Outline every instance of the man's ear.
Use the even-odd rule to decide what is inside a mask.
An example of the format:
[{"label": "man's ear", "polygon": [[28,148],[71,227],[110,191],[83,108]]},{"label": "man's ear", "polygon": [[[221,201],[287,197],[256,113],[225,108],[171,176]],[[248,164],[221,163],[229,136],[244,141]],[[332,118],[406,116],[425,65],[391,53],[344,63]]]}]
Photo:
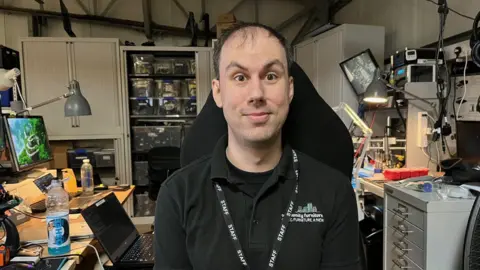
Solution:
[{"label": "man's ear", "polygon": [[213,79],[212,82],[212,93],[214,100],[216,104],[219,108],[222,108],[223,104],[221,99],[220,84],[220,83],[218,79]]},{"label": "man's ear", "polygon": [[289,93],[288,91],[289,104],[292,100],[294,95],[294,80],[292,76],[290,76],[289,79]]}]

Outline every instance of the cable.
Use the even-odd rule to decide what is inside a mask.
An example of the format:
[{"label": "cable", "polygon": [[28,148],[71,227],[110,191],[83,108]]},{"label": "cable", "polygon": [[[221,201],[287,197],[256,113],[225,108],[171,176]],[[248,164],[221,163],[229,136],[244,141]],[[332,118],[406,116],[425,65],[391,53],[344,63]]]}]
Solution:
[{"label": "cable", "polygon": [[29,217],[38,219],[42,219],[42,220],[46,219],[46,217],[42,217],[36,216],[32,214],[28,213],[18,209],[19,208],[14,207],[16,208],[13,208],[14,210],[23,214]]},{"label": "cable", "polygon": [[96,248],[93,245],[87,244],[86,245],[92,248],[93,250],[94,248],[95,253],[96,253],[99,264],[101,269],[104,270],[103,264],[100,257],[98,252]]},{"label": "cable", "polygon": [[[474,20],[474,18],[463,14],[455,10],[448,7],[448,10],[458,15],[467,19]],[[438,6],[440,5],[436,2],[432,0],[426,0],[426,1],[434,4]]]},{"label": "cable", "polygon": [[456,97],[457,87],[456,76],[454,76],[453,88],[454,86],[453,95],[452,106],[454,117],[454,121],[458,120],[457,119],[456,104],[455,106],[456,102]]},{"label": "cable", "polygon": [[464,92],[461,100],[459,106],[458,106],[456,115],[458,116],[460,114],[460,110],[463,103],[465,99],[467,91],[466,71],[467,70],[468,60],[468,53],[466,53],[465,58],[465,62],[463,74],[463,78]]}]

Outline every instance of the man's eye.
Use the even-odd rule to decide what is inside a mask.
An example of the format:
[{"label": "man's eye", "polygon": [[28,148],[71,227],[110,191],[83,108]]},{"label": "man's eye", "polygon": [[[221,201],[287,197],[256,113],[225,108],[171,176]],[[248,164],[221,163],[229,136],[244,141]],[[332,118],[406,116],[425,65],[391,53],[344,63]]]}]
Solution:
[{"label": "man's eye", "polygon": [[267,80],[276,80],[278,77],[276,74],[272,73],[268,73],[266,77]]},{"label": "man's eye", "polygon": [[246,77],[244,75],[240,74],[235,76],[234,75],[234,79],[237,81],[242,82],[246,80]]}]

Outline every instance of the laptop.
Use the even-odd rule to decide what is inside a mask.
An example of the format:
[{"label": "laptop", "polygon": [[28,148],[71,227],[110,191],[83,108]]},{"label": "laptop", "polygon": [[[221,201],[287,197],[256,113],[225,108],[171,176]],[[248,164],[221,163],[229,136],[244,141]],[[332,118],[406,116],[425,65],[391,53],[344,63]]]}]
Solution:
[{"label": "laptop", "polygon": [[153,268],[154,264],[154,252],[153,247],[154,239],[152,234],[146,234],[140,235],[134,225],[117,198],[112,192],[107,196],[83,210],[81,214],[95,236],[102,246],[115,268]]}]

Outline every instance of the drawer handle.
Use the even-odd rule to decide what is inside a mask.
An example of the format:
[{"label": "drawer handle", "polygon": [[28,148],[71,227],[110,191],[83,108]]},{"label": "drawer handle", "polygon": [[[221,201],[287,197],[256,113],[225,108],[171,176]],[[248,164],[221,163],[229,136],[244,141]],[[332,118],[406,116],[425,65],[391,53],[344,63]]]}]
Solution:
[{"label": "drawer handle", "polygon": [[413,231],[411,231],[407,230],[406,226],[402,224],[402,225],[397,226],[393,226],[393,228],[397,231],[401,232],[402,234],[407,235],[410,233],[413,233]]},{"label": "drawer handle", "polygon": [[402,242],[393,242],[393,245],[398,249],[405,252],[411,251],[413,250],[408,248],[408,244],[404,243],[406,242],[400,241]]},{"label": "drawer handle", "polygon": [[[409,267],[407,261],[404,259],[393,259],[392,261],[395,265],[401,269],[410,269],[413,267]],[[403,263],[403,264],[400,262],[401,260]]]}]

